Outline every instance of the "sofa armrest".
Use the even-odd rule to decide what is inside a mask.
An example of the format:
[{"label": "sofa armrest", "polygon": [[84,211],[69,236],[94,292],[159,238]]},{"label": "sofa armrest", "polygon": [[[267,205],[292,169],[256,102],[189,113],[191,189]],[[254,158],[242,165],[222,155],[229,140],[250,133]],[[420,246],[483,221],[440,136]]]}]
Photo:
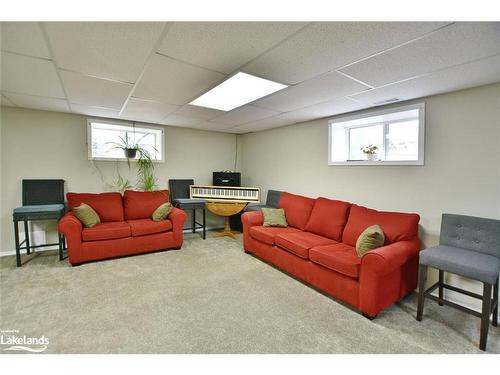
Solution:
[{"label": "sofa armrest", "polygon": [[241,217],[242,222],[244,227],[259,226],[263,224],[264,220],[262,211],[258,210],[260,211],[253,211],[245,212]]},{"label": "sofa armrest", "polygon": [[168,218],[172,223],[173,228],[172,229],[175,241],[175,246],[180,247],[182,246],[183,238],[183,224],[187,218],[187,214],[181,209],[174,207],[173,206],[172,210],[168,216]]},{"label": "sofa armrest", "polygon": [[421,246],[421,241],[417,238],[406,241],[400,241],[369,251],[363,255],[361,262],[361,271],[365,270],[382,275],[388,274],[400,267],[410,259],[413,257],[418,256]]},{"label": "sofa armrest", "polygon": [[83,226],[81,222],[72,212],[68,212],[60,219],[58,224],[59,232],[65,235],[65,237],[69,240],[70,238],[75,240],[82,241],[82,234]]},{"label": "sofa armrest", "polygon": [[62,233],[65,237],[68,245],[67,249],[69,261],[72,265],[81,263],[83,258],[82,241],[82,234],[83,226],[79,219],[71,212],[68,212],[59,220],[58,227],[60,233]]},{"label": "sofa armrest", "polygon": [[361,260],[361,265],[359,281],[359,308],[365,314],[372,317],[376,316],[379,312],[386,308],[416,288],[417,283],[418,263],[418,255],[422,244],[418,238],[405,241],[399,241],[389,245],[372,250],[364,254]]}]

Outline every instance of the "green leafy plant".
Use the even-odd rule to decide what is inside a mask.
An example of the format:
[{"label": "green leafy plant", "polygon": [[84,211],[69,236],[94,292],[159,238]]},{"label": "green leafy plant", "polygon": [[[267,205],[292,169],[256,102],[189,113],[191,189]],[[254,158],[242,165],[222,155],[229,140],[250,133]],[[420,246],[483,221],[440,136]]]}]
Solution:
[{"label": "green leafy plant", "polygon": [[[136,160],[137,164],[137,187],[142,190],[147,191],[152,191],[156,189],[157,185],[157,180],[154,174],[154,166],[153,159],[150,152],[141,143],[142,139],[149,134],[144,135],[136,142],[132,142],[126,132],[124,137],[119,137],[120,142],[109,142],[115,148],[123,150],[126,157],[129,168],[131,168],[130,159]],[[114,183],[115,190],[122,192],[131,187],[130,183],[128,179],[123,179],[119,173],[117,179]],[[152,148],[157,152],[158,152],[154,147]]]},{"label": "green leafy plant", "polygon": [[363,153],[368,154],[376,154],[378,150],[378,146],[370,144],[370,145],[362,147],[361,150]]},{"label": "green leafy plant", "polygon": [[156,190],[157,186],[157,180],[153,173],[148,173],[142,176],[141,176],[138,182],[138,187],[144,191],[152,191]]},{"label": "green leafy plant", "polygon": [[111,186],[112,186],[113,190],[117,191],[121,193],[124,193],[124,191],[130,189],[132,186],[129,180],[124,178],[119,174],[118,174],[117,178],[113,183]]}]

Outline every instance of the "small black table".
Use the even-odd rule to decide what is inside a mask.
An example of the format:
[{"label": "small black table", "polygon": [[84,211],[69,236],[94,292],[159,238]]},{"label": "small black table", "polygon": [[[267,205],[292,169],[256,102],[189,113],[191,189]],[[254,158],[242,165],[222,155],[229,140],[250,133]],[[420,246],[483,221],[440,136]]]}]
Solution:
[{"label": "small black table", "polygon": [[[206,200],[202,199],[179,198],[171,200],[174,206],[183,210],[192,210],[193,213],[192,218],[192,232],[195,233],[197,228],[203,228],[203,239],[206,240],[206,218],[205,205],[205,201]],[[203,215],[203,223],[198,223],[196,220],[196,209],[202,209]]]},{"label": "small black table", "polygon": [[[59,233],[58,236],[58,243],[49,243],[37,245],[30,245],[28,225],[28,221],[47,220],[58,220],[65,214],[65,208],[64,204],[49,204],[45,205],[27,205],[16,208],[13,211],[13,218],[15,235],[16,259],[17,267],[21,267],[21,250],[26,249],[26,253],[29,255],[32,249],[42,247],[53,246],[58,245],[59,249],[59,259],[63,260],[63,250],[66,249],[64,236]],[[25,240],[20,243],[19,240],[19,221],[24,222]]]}]

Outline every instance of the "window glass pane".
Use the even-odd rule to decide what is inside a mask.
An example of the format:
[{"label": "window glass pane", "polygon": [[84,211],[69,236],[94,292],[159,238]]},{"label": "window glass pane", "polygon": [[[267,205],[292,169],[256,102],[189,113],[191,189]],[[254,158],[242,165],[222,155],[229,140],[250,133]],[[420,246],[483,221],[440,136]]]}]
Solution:
[{"label": "window glass pane", "polygon": [[386,160],[398,161],[413,160],[418,160],[418,144],[419,124],[418,120],[410,120],[412,121],[399,122],[388,124],[387,129],[387,145]]},{"label": "window glass pane", "polygon": [[383,158],[383,125],[383,124],[356,128],[349,128],[349,160],[366,160],[366,156],[361,150],[361,148],[371,145],[374,145],[378,147],[377,153],[379,158]]},{"label": "window glass pane", "polygon": [[119,125],[95,122],[90,124],[91,130],[91,156],[95,158],[126,159],[123,150],[119,147],[124,144],[122,140],[127,134],[130,145],[138,144],[147,151],[149,152],[153,160],[162,160],[162,133],[161,129],[149,128],[135,128],[135,130],[130,126]]}]

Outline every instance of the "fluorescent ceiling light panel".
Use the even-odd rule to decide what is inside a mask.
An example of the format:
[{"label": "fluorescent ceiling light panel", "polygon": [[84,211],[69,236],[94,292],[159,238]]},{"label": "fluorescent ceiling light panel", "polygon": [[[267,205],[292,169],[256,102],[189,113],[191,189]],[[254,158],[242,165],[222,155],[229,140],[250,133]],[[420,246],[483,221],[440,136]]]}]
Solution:
[{"label": "fluorescent ceiling light panel", "polygon": [[239,72],[233,76],[212,89],[191,102],[190,104],[198,106],[212,108],[225,111],[231,110],[288,87],[287,85],[282,84],[241,72]]}]

